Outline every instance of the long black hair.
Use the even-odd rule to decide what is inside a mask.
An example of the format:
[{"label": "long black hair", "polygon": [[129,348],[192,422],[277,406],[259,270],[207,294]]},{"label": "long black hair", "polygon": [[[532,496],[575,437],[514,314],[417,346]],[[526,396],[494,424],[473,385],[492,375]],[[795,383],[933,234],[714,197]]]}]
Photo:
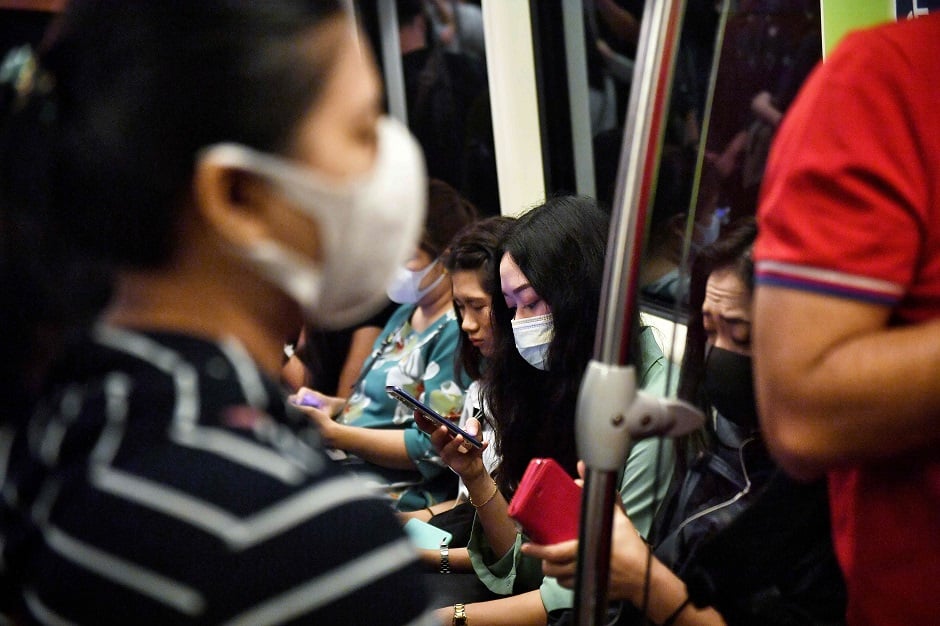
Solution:
[{"label": "long black hair", "polygon": [[553,457],[570,473],[575,476],[577,457],[574,439],[574,414],[580,382],[593,350],[608,233],[609,216],[590,198],[565,196],[551,199],[520,217],[511,228],[502,245],[502,252],[510,254],[533,288],[550,307],[554,324],[554,337],[549,347],[547,372],[538,370],[522,359],[515,346],[510,322],[514,313],[501,297],[494,301],[494,317],[499,330],[496,356],[485,374],[484,397],[496,423],[496,446],[502,458],[496,480],[506,496],[513,492],[530,459],[534,457]]}]

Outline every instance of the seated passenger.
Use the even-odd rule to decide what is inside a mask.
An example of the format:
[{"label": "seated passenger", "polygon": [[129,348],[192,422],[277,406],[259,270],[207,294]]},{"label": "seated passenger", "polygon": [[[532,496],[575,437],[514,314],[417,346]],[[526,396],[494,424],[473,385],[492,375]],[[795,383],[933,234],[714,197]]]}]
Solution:
[{"label": "seated passenger", "polygon": [[[751,373],[751,304],[753,285],[751,250],[757,229],[750,219],[698,254],[692,279],[690,303],[698,313],[690,318],[680,391],[684,399],[701,405],[709,417],[701,440],[687,439],[670,493],[658,512],[652,535],[641,531],[619,507],[615,513],[609,592],[610,598],[625,600],[618,624],[724,624],[843,624],[846,592],[831,547],[825,484],[802,485],[791,481],[775,466],[764,445],[758,424]],[[577,540],[549,546],[525,545],[522,552],[545,560],[544,571],[569,588],[574,584]],[[647,569],[650,548],[641,534],[655,547],[651,571]],[[560,616],[555,623],[565,624],[570,616]]]},{"label": "seated passenger", "polygon": [[[500,293],[493,300],[497,345],[494,357],[487,362],[482,383],[484,404],[496,430],[493,442],[500,462],[492,477],[481,453],[439,428],[431,438],[446,462],[462,477],[477,513],[468,550],[449,550],[453,570],[470,565],[493,597],[514,596],[469,604],[472,588],[448,600],[464,604],[467,615],[473,624],[545,624],[549,610],[572,605],[572,594],[543,577],[539,562],[522,555],[519,548],[524,539],[507,513],[507,506],[531,458],[552,457],[575,475],[574,414],[581,379],[593,350],[608,230],[608,216],[587,198],[557,197],[521,216],[512,226],[501,247]],[[671,456],[662,464],[663,474],[656,481],[653,460],[659,442],[647,441],[635,446],[621,479],[621,494],[627,507],[643,526],[652,520],[655,502],[664,495],[671,466]],[[641,384],[664,387],[665,360],[649,329],[637,334],[634,348]],[[441,619],[449,619],[455,610],[451,606],[438,612]],[[477,420],[470,419],[467,430],[478,430]],[[657,495],[651,486],[658,483],[663,490]]]},{"label": "seated passenger", "polygon": [[[443,260],[452,282],[454,308],[461,330],[457,359],[459,368],[473,381],[467,390],[459,425],[466,428],[473,417],[472,427],[480,431],[476,433],[483,441],[491,443],[483,452],[483,461],[489,472],[494,470],[498,461],[492,441],[493,437],[493,426],[483,407],[481,380],[488,359],[493,358],[496,342],[492,320],[492,305],[494,294],[499,294],[498,278],[499,242],[514,220],[510,217],[500,216],[482,220],[465,228],[456,236]],[[464,547],[469,539],[469,525],[473,517],[473,508],[469,505],[467,489],[461,478],[458,482],[457,499],[439,503],[422,510],[400,514],[403,519],[417,518],[431,523],[452,533],[451,547]],[[438,424],[418,421],[423,430],[434,432]],[[429,556],[435,568],[439,565],[437,552]]]},{"label": "seated passenger", "polygon": [[[40,234],[118,272],[114,299],[95,325],[52,367],[45,396],[30,415],[4,415],[0,435],[0,612],[0,623],[86,624],[371,623],[381,605],[383,624],[431,624],[428,602],[412,550],[387,503],[327,459],[307,421],[289,414],[277,382],[284,337],[307,318],[327,326],[355,324],[380,305],[384,284],[418,239],[425,186],[420,150],[402,126],[381,116],[378,74],[343,2],[208,0],[180,3],[74,0],[57,16],[41,57],[20,56],[21,64],[3,67],[15,75],[16,97],[0,121],[0,224],[28,213],[49,218],[49,230]],[[22,158],[46,155],[45,168],[22,168]],[[71,268],[62,266],[58,284],[64,291]]]},{"label": "seated passenger", "polygon": [[467,383],[454,369],[460,331],[453,308],[451,280],[441,260],[453,236],[476,218],[475,209],[445,182],[432,180],[429,189],[427,217],[421,241],[404,267],[400,267],[387,293],[393,301],[401,303],[375,341],[372,354],[364,364],[352,395],[347,399],[303,388],[291,398],[298,405],[307,398],[314,406],[299,406],[317,425],[326,445],[347,454],[344,463],[354,472],[368,476],[396,500],[396,507],[402,511],[418,510],[453,498],[456,493],[456,477],[444,467],[430,443],[429,436],[417,427],[411,410],[387,394],[386,385],[400,386],[442,415],[457,419],[462,411]]}]

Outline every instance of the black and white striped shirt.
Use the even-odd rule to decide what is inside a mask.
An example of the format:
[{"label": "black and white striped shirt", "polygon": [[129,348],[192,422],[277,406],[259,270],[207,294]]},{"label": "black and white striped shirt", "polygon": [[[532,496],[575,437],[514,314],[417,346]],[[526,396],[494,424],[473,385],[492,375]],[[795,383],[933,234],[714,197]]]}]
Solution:
[{"label": "black and white striped shirt", "polygon": [[49,624],[433,624],[415,553],[387,504],[322,455],[314,430],[291,422],[278,387],[264,377],[237,341],[214,343],[180,335],[140,333],[101,324],[56,378],[63,384],[16,432],[9,423],[0,432],[0,526],[2,586],[8,610],[20,613],[28,621]]}]

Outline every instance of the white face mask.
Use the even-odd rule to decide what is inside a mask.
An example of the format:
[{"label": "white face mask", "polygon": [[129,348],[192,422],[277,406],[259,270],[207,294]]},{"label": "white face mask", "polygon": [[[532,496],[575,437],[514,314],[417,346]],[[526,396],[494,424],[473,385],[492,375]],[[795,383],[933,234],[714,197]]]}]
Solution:
[{"label": "white face mask", "polygon": [[433,269],[440,262],[436,259],[425,268],[417,271],[399,267],[387,288],[386,292],[389,298],[394,302],[402,304],[410,304],[418,302],[440,284],[446,275],[443,273],[429,285],[423,289],[419,287],[422,281]]},{"label": "white face mask", "polygon": [[693,248],[696,251],[717,241],[720,235],[721,227],[725,222],[729,208],[717,208],[713,212],[708,225],[703,225],[696,222],[694,227]]},{"label": "white face mask", "polygon": [[320,264],[272,239],[257,241],[238,251],[254,269],[280,288],[302,306],[307,318],[322,328],[333,329],[351,326],[372,314],[385,302],[384,289],[396,268],[402,266],[413,252],[424,222],[427,188],[425,169],[420,149],[405,127],[387,116],[378,122],[378,150],[373,168],[360,178],[343,184],[331,182],[315,171],[281,157],[259,152],[238,144],[221,144],[207,148],[201,157],[223,166],[237,168],[258,174],[269,180],[287,200],[317,223],[324,248]]},{"label": "white face mask", "polygon": [[519,320],[510,320],[517,350],[524,360],[537,369],[544,371],[548,369],[548,355],[549,347],[554,335],[553,319],[551,313]]}]

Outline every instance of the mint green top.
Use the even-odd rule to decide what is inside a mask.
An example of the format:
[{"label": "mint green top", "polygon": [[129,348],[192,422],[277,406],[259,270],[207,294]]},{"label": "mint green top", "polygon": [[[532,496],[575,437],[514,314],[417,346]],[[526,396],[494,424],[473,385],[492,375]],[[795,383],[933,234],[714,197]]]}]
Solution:
[{"label": "mint green top", "polygon": [[[526,538],[519,532],[512,548],[502,555],[496,555],[490,548],[481,524],[475,518],[468,548],[470,559],[478,578],[494,593],[509,595],[539,588],[546,612],[574,606],[573,592],[560,586],[554,578],[542,576],[541,561],[522,555],[520,548]],[[651,438],[635,443],[622,471],[619,490],[626,511],[637,530],[645,536],[649,533],[655,512],[654,507],[665,496],[674,466],[674,450],[672,440],[663,440],[658,489],[654,495],[656,455],[660,447],[660,438]],[[639,338],[641,358],[638,374],[641,387],[652,393],[662,396],[666,396],[667,362],[650,329],[645,327]]]}]

